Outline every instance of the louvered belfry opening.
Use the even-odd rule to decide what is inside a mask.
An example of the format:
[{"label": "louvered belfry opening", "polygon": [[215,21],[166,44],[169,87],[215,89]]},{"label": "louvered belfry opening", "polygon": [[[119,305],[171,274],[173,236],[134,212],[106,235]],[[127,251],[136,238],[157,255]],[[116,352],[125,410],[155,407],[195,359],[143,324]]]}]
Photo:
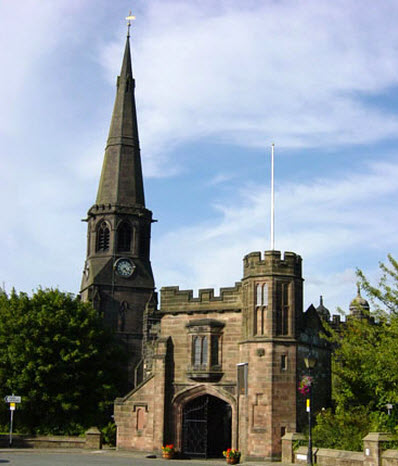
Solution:
[{"label": "louvered belfry opening", "polygon": [[107,251],[109,250],[110,238],[110,230],[108,225],[104,220],[100,225],[98,229],[97,234],[96,251]]},{"label": "louvered belfry opening", "polygon": [[120,252],[129,252],[131,248],[131,242],[132,234],[131,227],[125,222],[123,222],[119,227],[117,231],[117,251]]}]

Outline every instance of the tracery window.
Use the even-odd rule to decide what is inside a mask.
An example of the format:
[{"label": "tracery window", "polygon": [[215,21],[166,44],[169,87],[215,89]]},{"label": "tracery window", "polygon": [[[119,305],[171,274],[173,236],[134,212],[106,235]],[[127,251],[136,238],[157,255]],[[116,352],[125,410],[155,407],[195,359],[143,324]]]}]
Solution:
[{"label": "tracery window", "polygon": [[257,306],[261,306],[262,302],[262,286],[261,284],[257,284],[256,291],[256,304]]},{"label": "tracery window", "polygon": [[208,340],[207,336],[193,336],[192,355],[192,361],[194,369],[206,369],[208,364],[207,356],[208,352]]},{"label": "tracery window", "polygon": [[263,306],[268,306],[268,284],[264,282],[262,290],[263,292],[263,298],[262,302]]},{"label": "tracery window", "polygon": [[211,366],[215,366],[219,365],[219,346],[220,336],[218,335],[211,335],[211,349],[210,362]]},{"label": "tracery window", "polygon": [[108,224],[104,221],[102,221],[97,230],[96,251],[107,251],[109,250],[110,238],[110,230]]},{"label": "tracery window", "polygon": [[277,287],[277,326],[276,331],[277,335],[289,335],[289,330],[288,326],[289,322],[288,315],[289,317],[289,299],[288,301],[289,283],[279,283]]},{"label": "tracery window", "polygon": [[256,286],[256,306],[254,310],[254,327],[253,329],[254,335],[264,335],[266,331],[266,314],[268,307],[268,283],[258,283]]},{"label": "tracery window", "polygon": [[213,319],[201,319],[190,322],[186,325],[191,336],[191,364],[188,371],[191,378],[198,379],[203,379],[218,378],[222,376],[221,369],[221,331],[225,324]]},{"label": "tracery window", "polygon": [[119,227],[117,231],[117,251],[120,252],[126,252],[130,251],[131,247],[131,243],[132,235],[131,227],[125,222],[123,222]]}]

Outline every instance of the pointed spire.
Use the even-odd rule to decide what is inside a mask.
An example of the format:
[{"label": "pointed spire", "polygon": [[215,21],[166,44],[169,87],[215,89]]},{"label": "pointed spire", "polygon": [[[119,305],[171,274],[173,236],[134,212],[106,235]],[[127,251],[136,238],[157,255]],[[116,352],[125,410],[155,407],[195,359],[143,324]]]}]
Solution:
[{"label": "pointed spire", "polygon": [[120,75],[117,80],[117,91],[104,158],[100,182],[96,202],[98,204],[107,204],[129,206],[140,206],[145,207],[144,191],[139,142],[135,97],[135,82],[133,77],[128,27],[128,32]]}]

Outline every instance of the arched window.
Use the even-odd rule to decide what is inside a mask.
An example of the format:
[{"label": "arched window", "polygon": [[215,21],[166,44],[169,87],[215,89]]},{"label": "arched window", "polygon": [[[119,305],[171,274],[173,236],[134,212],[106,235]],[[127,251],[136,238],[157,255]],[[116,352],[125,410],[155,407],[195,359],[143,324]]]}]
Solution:
[{"label": "arched window", "polygon": [[117,251],[120,252],[125,252],[130,251],[131,247],[131,240],[132,236],[131,227],[125,222],[123,222],[119,227],[117,231]]},{"label": "arched window", "polygon": [[264,283],[263,288],[263,303],[262,301],[263,306],[268,306],[268,284],[266,283]]},{"label": "arched window", "polygon": [[194,367],[200,367],[202,359],[201,348],[201,337],[197,336],[193,336],[193,363]]},{"label": "arched window", "polygon": [[222,375],[222,333],[225,323],[212,319],[197,319],[187,323],[186,326],[191,337],[191,364],[188,370],[188,377],[197,380],[214,381],[219,380]]},{"label": "arched window", "polygon": [[192,342],[192,351],[193,349],[192,356],[193,366],[198,369],[202,369],[208,366],[208,336],[194,336]]},{"label": "arched window", "polygon": [[110,230],[108,225],[104,220],[100,225],[97,231],[96,251],[108,251],[109,249],[110,237]]},{"label": "arched window", "polygon": [[211,354],[210,363],[211,367],[213,366],[217,366],[219,363],[219,344],[220,336],[218,335],[211,335]]},{"label": "arched window", "polygon": [[208,338],[209,337],[206,336],[202,337],[202,356],[201,365],[206,367],[208,363]]},{"label": "arched window", "polygon": [[255,287],[255,306],[253,322],[253,331],[254,335],[264,335],[266,328],[266,312],[268,307],[269,291],[268,287],[268,283],[258,283]]},{"label": "arched window", "polygon": [[256,304],[257,306],[261,306],[262,302],[262,286],[261,284],[257,284],[256,291]]},{"label": "arched window", "polygon": [[289,283],[279,283],[277,286],[277,335],[289,335]]}]

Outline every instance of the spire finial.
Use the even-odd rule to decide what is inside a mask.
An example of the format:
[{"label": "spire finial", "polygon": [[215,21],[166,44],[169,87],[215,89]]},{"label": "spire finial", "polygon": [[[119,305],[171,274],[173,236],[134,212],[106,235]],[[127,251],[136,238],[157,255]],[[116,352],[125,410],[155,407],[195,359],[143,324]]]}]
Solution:
[{"label": "spire finial", "polygon": [[129,14],[126,18],[127,22],[127,38],[131,37],[130,36],[130,34],[131,20],[135,20],[136,18],[133,14],[132,16],[132,11],[130,10]]},{"label": "spire finial", "polygon": [[361,296],[360,289],[360,284],[361,283],[357,282],[357,292],[358,296]]},{"label": "spire finial", "polygon": [[320,299],[320,305],[323,305],[323,297],[321,294]]}]

